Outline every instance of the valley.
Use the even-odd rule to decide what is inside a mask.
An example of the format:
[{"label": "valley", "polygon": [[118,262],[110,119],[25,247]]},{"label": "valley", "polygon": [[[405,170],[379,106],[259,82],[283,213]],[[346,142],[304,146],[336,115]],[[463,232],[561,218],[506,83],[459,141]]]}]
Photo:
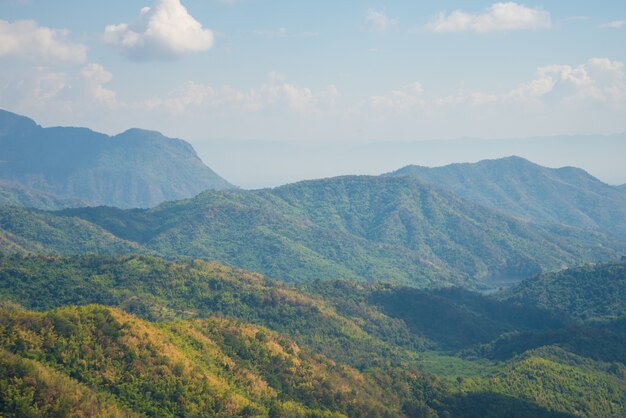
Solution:
[{"label": "valley", "polygon": [[[148,198],[136,194],[100,199],[109,192],[96,179],[69,193],[75,173],[65,172],[59,177],[40,165],[41,175],[61,182],[32,182],[33,176],[0,175],[0,415],[5,416],[92,416],[447,417],[622,417],[626,410],[626,242],[623,237],[626,196],[622,188],[607,185],[578,168],[549,169],[517,157],[435,168],[411,166],[381,176],[345,176],[303,181],[274,188],[244,191],[219,182],[196,192],[184,185],[195,175],[168,178],[170,190],[185,191],[173,196],[165,188]],[[100,137],[91,131],[69,130],[71,141],[129,141],[152,150],[155,162],[181,151],[189,160],[171,161],[173,170],[211,170],[196,159],[192,146],[145,131],[129,131],[124,138]],[[5,114],[0,147],[11,144],[13,156],[27,155],[15,144],[49,132],[29,120]],[[116,178],[129,176],[124,164],[108,166]],[[151,170],[134,166],[140,178]],[[98,158],[110,158],[106,148]]]}]

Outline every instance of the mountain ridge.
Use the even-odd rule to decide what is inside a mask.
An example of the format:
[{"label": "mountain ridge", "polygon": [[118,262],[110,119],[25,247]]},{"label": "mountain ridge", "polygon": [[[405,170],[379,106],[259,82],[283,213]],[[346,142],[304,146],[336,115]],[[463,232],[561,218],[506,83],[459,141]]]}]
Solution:
[{"label": "mountain ridge", "polygon": [[383,176],[410,176],[417,177],[435,186],[453,193],[484,206],[539,223],[559,223],[577,227],[597,229],[610,233],[619,238],[626,232],[626,194],[617,187],[608,185],[581,169],[575,167],[547,168],[531,162],[521,157],[511,157],[482,161],[475,163],[457,163],[439,167],[407,166]]},{"label": "mountain ridge", "polygon": [[78,218],[97,225],[116,236],[168,257],[186,256],[222,262],[285,280],[355,278],[370,280],[386,279],[422,285],[437,283],[441,285],[482,280],[492,276],[504,275],[521,279],[545,269],[558,268],[564,263],[615,257],[621,244],[598,233],[561,226],[544,227],[517,220],[432,187],[419,180],[406,177],[346,176],[329,179],[306,181],[278,188],[252,191],[207,191],[191,199],[166,203],[147,210],[123,210],[112,208],[69,209],[45,215],[53,217]]},{"label": "mountain ridge", "polygon": [[127,208],[153,206],[164,201],[191,197],[207,189],[226,189],[235,187],[220,177],[202,162],[191,145],[181,139],[169,138],[155,131],[133,128],[112,137],[86,128],[68,127],[55,127],[43,128],[31,119],[5,111],[0,110],[0,152],[2,159],[0,166],[0,179],[48,195],[56,196],[60,201],[69,200],[81,201],[90,206],[109,205]]}]

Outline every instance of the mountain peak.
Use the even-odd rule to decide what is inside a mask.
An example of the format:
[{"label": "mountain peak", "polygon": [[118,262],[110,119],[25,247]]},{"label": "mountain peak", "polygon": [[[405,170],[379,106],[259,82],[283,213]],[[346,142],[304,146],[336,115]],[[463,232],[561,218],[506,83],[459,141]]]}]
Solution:
[{"label": "mountain peak", "polygon": [[84,128],[64,127],[42,128],[29,118],[2,111],[0,115],[0,154],[3,162],[0,166],[0,180],[5,180],[22,186],[30,192],[54,196],[64,201],[82,201],[92,205],[109,205],[123,207],[150,207],[165,201],[192,197],[207,189],[225,189],[234,187],[201,162],[192,146],[183,140],[169,138],[158,132],[139,129],[131,129],[113,137]]},{"label": "mountain peak", "polygon": [[40,127],[35,121],[27,117],[23,116],[4,110],[0,109],[0,137],[8,135],[17,132],[36,129]]},{"label": "mountain peak", "polygon": [[385,176],[406,176],[417,177],[430,184],[458,195],[483,206],[506,212],[525,219],[540,223],[556,223],[585,228],[599,228],[611,233],[626,232],[626,198],[621,190],[604,183],[582,169],[573,167],[547,168],[517,156],[469,163],[453,164],[433,168],[414,166],[407,166]]}]

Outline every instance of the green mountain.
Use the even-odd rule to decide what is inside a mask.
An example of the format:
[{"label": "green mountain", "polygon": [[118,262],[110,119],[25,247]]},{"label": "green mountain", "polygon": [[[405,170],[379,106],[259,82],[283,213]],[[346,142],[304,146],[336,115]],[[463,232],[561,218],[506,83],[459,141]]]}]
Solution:
[{"label": "green mountain", "polygon": [[555,169],[543,167],[519,157],[510,157],[496,160],[486,160],[476,163],[453,164],[435,168],[416,166],[408,166],[386,175],[389,176],[413,176],[486,207],[497,209],[509,214],[540,223],[557,223],[591,229],[599,229],[622,238],[626,232],[626,193],[618,188],[604,183],[578,168],[566,167]]},{"label": "green mountain", "polygon": [[22,187],[31,193],[36,192],[46,196],[56,196],[56,203],[40,199],[8,198],[0,192],[0,204],[25,203],[43,208],[53,207],[65,200],[70,202],[60,204],[66,207],[75,200],[91,205],[109,205],[121,207],[150,207],[164,201],[191,197],[207,189],[225,189],[234,187],[203,164],[189,144],[181,140],[168,138],[156,132],[133,129],[112,137],[83,128],[43,128],[28,118],[0,110],[0,179]]},{"label": "green mountain", "polygon": [[124,240],[93,224],[79,218],[59,217],[43,211],[18,207],[0,206],[0,251],[9,254],[19,253],[64,254],[96,253],[101,254],[121,254],[142,252],[143,253],[150,252],[136,243]]},{"label": "green mountain", "polygon": [[[150,323],[112,308],[91,305],[83,307],[68,307],[44,313],[34,313],[13,308],[0,310],[2,339],[0,345],[0,410],[6,417],[65,416],[139,416],[172,417],[176,416],[257,417],[471,417],[476,416],[549,417],[596,416],[617,417],[624,412],[622,398],[623,380],[597,369],[586,369],[531,355],[491,378],[474,378],[452,383],[415,370],[358,370],[329,360],[268,329],[223,318],[211,317],[203,320]],[[533,373],[544,392],[539,394],[529,385],[519,386],[519,378]]]},{"label": "green mountain", "polygon": [[[148,256],[107,257],[87,255],[70,257],[28,256],[6,256],[0,262],[0,296],[34,310],[47,310],[69,305],[101,304],[118,307],[149,320],[170,320],[178,318],[195,318],[218,314],[265,326],[292,336],[296,341],[313,347],[333,359],[359,366],[364,362],[375,364],[391,353],[400,361],[407,357],[394,347],[400,341],[402,346],[418,349],[432,343],[398,323],[382,321],[380,312],[369,309],[358,313],[358,325],[353,315],[344,315],[338,312],[336,306],[313,294],[300,292],[286,284],[265,278],[257,274],[200,261],[190,261],[175,263]],[[364,331],[359,324],[368,327],[369,332]]]},{"label": "green mountain", "polygon": [[56,196],[42,192],[18,184],[0,180],[0,204],[5,205],[37,208],[49,210],[62,209],[60,208],[87,206],[86,202],[75,199],[63,199]]},{"label": "green mountain", "polygon": [[[201,261],[170,262],[147,256],[103,257],[90,255],[77,257],[7,256],[0,259],[0,297],[46,313],[29,312],[6,301],[0,309],[0,412],[4,416],[76,415],[133,416],[357,416],[468,417],[484,416],[593,417],[620,417],[626,410],[626,355],[609,361],[584,355],[557,341],[530,348],[497,362],[481,359],[481,343],[514,335],[528,335],[569,330],[570,321],[542,309],[517,305],[457,289],[428,291],[381,283],[366,285],[350,282],[314,282],[298,288],[251,273]],[[476,360],[424,350],[475,347]],[[612,343],[624,348],[624,339]],[[439,378],[423,369],[441,373]],[[96,302],[118,308],[91,305]]]},{"label": "green mountain", "polygon": [[97,306],[69,307],[41,314],[18,311],[0,312],[3,325],[0,361],[1,385],[0,412],[12,412],[16,416],[66,415],[92,409],[96,415],[107,413],[123,416],[122,411],[129,411],[135,416],[214,416],[218,417],[267,416],[402,416],[402,406],[398,395],[391,397],[375,379],[347,366],[334,363],[319,355],[313,355],[288,339],[264,328],[216,317],[193,321],[181,321],[157,324],[145,322],[115,309]]},{"label": "green mountain", "polygon": [[[111,208],[88,208],[49,213],[25,211],[26,216],[40,217],[43,223],[59,223],[61,219],[80,219],[105,230],[117,238],[170,258],[185,256],[220,262],[260,272],[268,276],[290,281],[345,278],[359,278],[369,280],[385,280],[423,285],[463,284],[478,287],[485,278],[515,280],[581,260],[613,259],[621,245],[601,234],[562,226],[539,226],[511,218],[431,187],[416,179],[405,177],[348,176],[329,179],[303,182],[278,188],[253,191],[208,191],[192,199],[166,203],[148,210],[122,210]],[[1,226],[6,233],[20,236],[24,233],[15,229],[10,221]],[[49,246],[50,251],[62,254],[84,252],[78,245],[70,251]],[[78,231],[67,230],[69,238]]]},{"label": "green mountain", "polygon": [[524,281],[500,293],[497,297],[524,306],[537,306],[557,310],[584,321],[608,321],[626,317],[626,260],[620,262],[585,265],[556,272],[543,274]]}]

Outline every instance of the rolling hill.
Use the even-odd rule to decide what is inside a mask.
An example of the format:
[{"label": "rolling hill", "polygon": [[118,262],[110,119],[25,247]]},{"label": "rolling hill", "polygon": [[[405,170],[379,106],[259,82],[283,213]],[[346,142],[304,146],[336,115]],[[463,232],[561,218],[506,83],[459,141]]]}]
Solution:
[{"label": "rolling hill", "polygon": [[542,307],[560,311],[584,321],[609,321],[626,317],[626,260],[619,262],[599,264],[584,265],[560,271],[543,274],[526,280],[498,294],[500,298],[520,305]]},{"label": "rolling hill", "polygon": [[79,218],[99,226],[118,238],[129,241],[167,257],[187,256],[225,263],[288,281],[303,281],[317,279],[358,278],[369,280],[386,280],[423,285],[465,284],[472,287],[487,279],[502,278],[515,280],[581,260],[612,259],[621,245],[599,233],[559,226],[539,226],[514,219],[433,188],[416,179],[405,177],[348,176],[293,184],[278,188],[255,191],[208,191],[192,199],[166,203],[148,210],[122,210],[111,208],[90,208],[66,210],[48,215],[55,217]]},{"label": "rolling hill", "polygon": [[[71,257],[7,256],[0,258],[0,318],[0,412],[5,416],[43,415],[170,416],[193,415],[230,416],[352,416],[470,417],[474,416],[619,417],[626,411],[626,376],[623,328],[609,340],[599,327],[582,332],[595,340],[586,353],[572,336],[570,321],[540,308],[522,306],[458,289],[420,290],[384,283],[365,285],[353,282],[314,282],[298,288],[251,273],[201,261],[170,262],[147,256],[103,257],[88,255]],[[527,338],[516,342],[517,352],[494,361],[463,356],[491,357],[486,344],[502,351],[502,339]],[[560,332],[571,337],[536,343],[537,336]],[[448,370],[440,378],[423,369]],[[423,351],[465,348],[462,353]],[[41,312],[27,311],[16,303]]]},{"label": "rolling hill", "polygon": [[539,223],[555,223],[591,229],[599,229],[622,238],[626,232],[626,194],[623,189],[605,184],[583,170],[572,167],[566,167],[555,169],[543,167],[519,157],[510,157],[494,160],[486,160],[476,163],[453,164],[441,167],[432,168],[417,166],[408,166],[388,174],[386,176],[413,176],[440,188],[456,194],[478,204]]},{"label": "rolling hill", "polygon": [[128,208],[153,206],[164,201],[191,197],[207,189],[226,189],[234,187],[203,164],[189,144],[181,140],[168,138],[157,132],[133,129],[112,137],[83,128],[60,127],[43,128],[28,118],[0,110],[0,180],[11,183],[29,191],[56,198],[55,202],[38,199],[26,200],[6,197],[4,193],[0,194],[0,204],[26,203],[43,209],[58,206],[73,206],[73,200],[93,206],[108,205]]}]

